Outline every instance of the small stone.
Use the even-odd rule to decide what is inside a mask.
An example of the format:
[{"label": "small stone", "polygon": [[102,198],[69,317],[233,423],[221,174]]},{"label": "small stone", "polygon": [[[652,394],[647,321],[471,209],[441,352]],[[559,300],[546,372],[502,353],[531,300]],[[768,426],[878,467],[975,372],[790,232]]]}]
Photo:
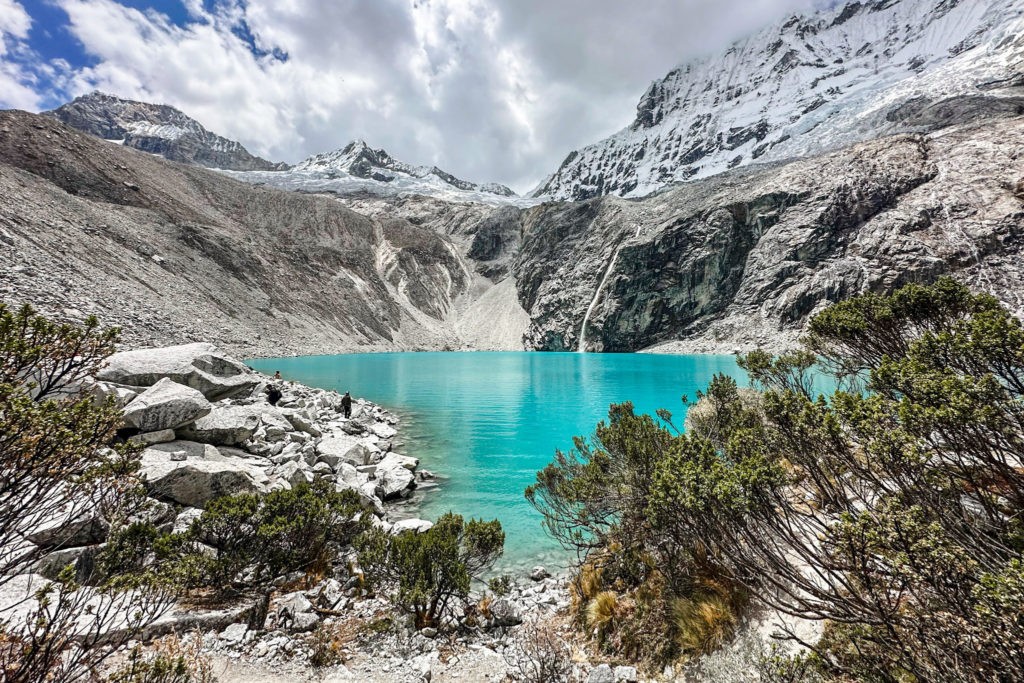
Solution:
[{"label": "small stone", "polygon": [[530,574],[530,579],[534,581],[541,581],[545,579],[550,578],[550,574],[543,566],[539,566],[539,565],[534,567]]},{"label": "small stone", "polygon": [[228,626],[220,633],[220,639],[232,644],[236,644],[242,642],[246,636],[247,630],[246,624],[240,623],[236,623]]}]

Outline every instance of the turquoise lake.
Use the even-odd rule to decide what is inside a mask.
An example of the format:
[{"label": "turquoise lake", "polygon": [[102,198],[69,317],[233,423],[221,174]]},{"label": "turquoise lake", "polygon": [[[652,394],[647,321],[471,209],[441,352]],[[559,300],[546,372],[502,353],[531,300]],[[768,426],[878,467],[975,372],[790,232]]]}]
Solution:
[{"label": "turquoise lake", "polygon": [[420,458],[421,467],[437,474],[436,486],[418,492],[400,514],[433,519],[449,510],[471,517],[498,518],[506,531],[506,550],[497,570],[518,573],[538,563],[553,569],[564,567],[567,556],[541,527],[539,514],[526,502],[522,491],[535,480],[535,473],[551,461],[556,449],[569,450],[574,435],[592,435],[597,422],[606,417],[609,404],[632,400],[638,412],[654,413],[659,407],[668,409],[680,427],[686,412],[680,398],[704,389],[715,373],[725,373],[745,382],[733,356],[495,352],[433,353],[418,352],[344,355],[250,360],[251,367],[270,374],[279,369],[285,378],[313,386],[341,391],[378,403],[402,416],[397,439],[405,444],[396,450]]}]

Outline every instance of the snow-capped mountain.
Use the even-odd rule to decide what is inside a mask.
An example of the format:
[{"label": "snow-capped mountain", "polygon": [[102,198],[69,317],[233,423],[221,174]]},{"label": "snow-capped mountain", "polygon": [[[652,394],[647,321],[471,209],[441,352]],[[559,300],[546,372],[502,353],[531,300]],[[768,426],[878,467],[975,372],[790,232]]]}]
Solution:
[{"label": "snow-capped mountain", "polygon": [[201,165],[212,168],[242,171],[255,170],[281,170],[289,167],[285,164],[271,162],[250,154],[242,144],[210,132],[198,122],[174,107],[133,101],[94,91],[45,114],[55,117],[66,124],[90,134],[147,152],[160,155],[170,160]]},{"label": "snow-capped mountain", "polygon": [[556,173],[536,190],[533,195],[564,199],[583,199],[599,195],[642,196],[670,183],[708,176],[742,165],[802,156],[899,131],[925,130],[959,114],[950,98],[1005,98],[992,106],[1006,106],[1024,94],[1024,0],[862,0],[843,3],[828,11],[810,15],[797,15],[736,43],[720,54],[684,63],[648,88],[638,104],[636,119],[630,126],[602,141],[570,153]]},{"label": "snow-capped mountain", "polygon": [[478,184],[463,180],[434,166],[416,166],[395,159],[382,149],[374,149],[362,140],[356,140],[338,150],[311,156],[285,172],[257,172],[233,173],[233,177],[250,183],[265,184],[284,189],[312,192],[330,192],[342,195],[364,194],[387,196],[404,194],[429,196],[456,201],[474,201],[492,204],[504,203],[531,204],[537,202],[520,197],[508,187],[494,183]]}]

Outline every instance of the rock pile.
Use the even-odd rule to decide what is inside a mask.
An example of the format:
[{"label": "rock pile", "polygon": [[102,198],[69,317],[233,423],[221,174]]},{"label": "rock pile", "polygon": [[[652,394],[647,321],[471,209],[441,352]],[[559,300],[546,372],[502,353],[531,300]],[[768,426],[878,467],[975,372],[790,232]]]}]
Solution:
[{"label": "rock pile", "polygon": [[[210,500],[220,496],[251,492],[265,493],[327,478],[339,489],[354,489],[380,518],[379,524],[386,526],[384,502],[409,496],[416,486],[418,460],[392,451],[398,417],[365,400],[354,401],[351,417],[344,417],[339,394],[290,382],[275,382],[284,395],[277,405],[269,405],[264,392],[270,381],[208,343],[198,343],[164,348],[127,351],[112,355],[91,389],[98,399],[112,398],[123,409],[126,425],[120,435],[143,446],[139,471],[151,499],[147,513],[151,521],[166,529],[184,530]],[[36,566],[39,573],[53,575],[70,562],[84,562],[94,554],[109,527],[98,505],[72,524],[53,529],[40,527],[29,540],[53,551]],[[431,524],[422,520],[406,520],[396,528],[424,530]]]}]

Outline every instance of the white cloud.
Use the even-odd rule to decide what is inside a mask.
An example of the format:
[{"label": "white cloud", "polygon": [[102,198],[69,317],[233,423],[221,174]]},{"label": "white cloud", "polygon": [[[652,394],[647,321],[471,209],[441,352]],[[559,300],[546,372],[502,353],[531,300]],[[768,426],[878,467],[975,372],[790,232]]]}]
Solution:
[{"label": "white cloud", "polygon": [[36,88],[37,80],[31,68],[25,64],[25,56],[30,56],[26,42],[32,23],[30,15],[17,0],[0,0],[0,108],[12,108],[33,110],[38,107],[41,97]]},{"label": "white cloud", "polygon": [[[211,12],[198,0],[183,0],[192,22],[178,27],[158,13],[125,7],[112,0],[54,0],[69,14],[69,30],[97,62],[72,74],[68,95],[99,89],[128,97],[176,105],[214,131],[238,140],[263,157],[294,162],[310,154],[336,148],[359,136],[410,163],[433,164],[473,181],[503,181],[522,191],[555,169],[567,152],[626,126],[646,85],[689,56],[707,53],[783,14],[829,0],[646,0],[642,3],[595,0],[354,0],[327,3],[316,0],[221,0]],[[0,30],[25,38],[28,18],[15,0],[0,0]],[[239,28],[243,20],[259,52],[254,54]]]}]

